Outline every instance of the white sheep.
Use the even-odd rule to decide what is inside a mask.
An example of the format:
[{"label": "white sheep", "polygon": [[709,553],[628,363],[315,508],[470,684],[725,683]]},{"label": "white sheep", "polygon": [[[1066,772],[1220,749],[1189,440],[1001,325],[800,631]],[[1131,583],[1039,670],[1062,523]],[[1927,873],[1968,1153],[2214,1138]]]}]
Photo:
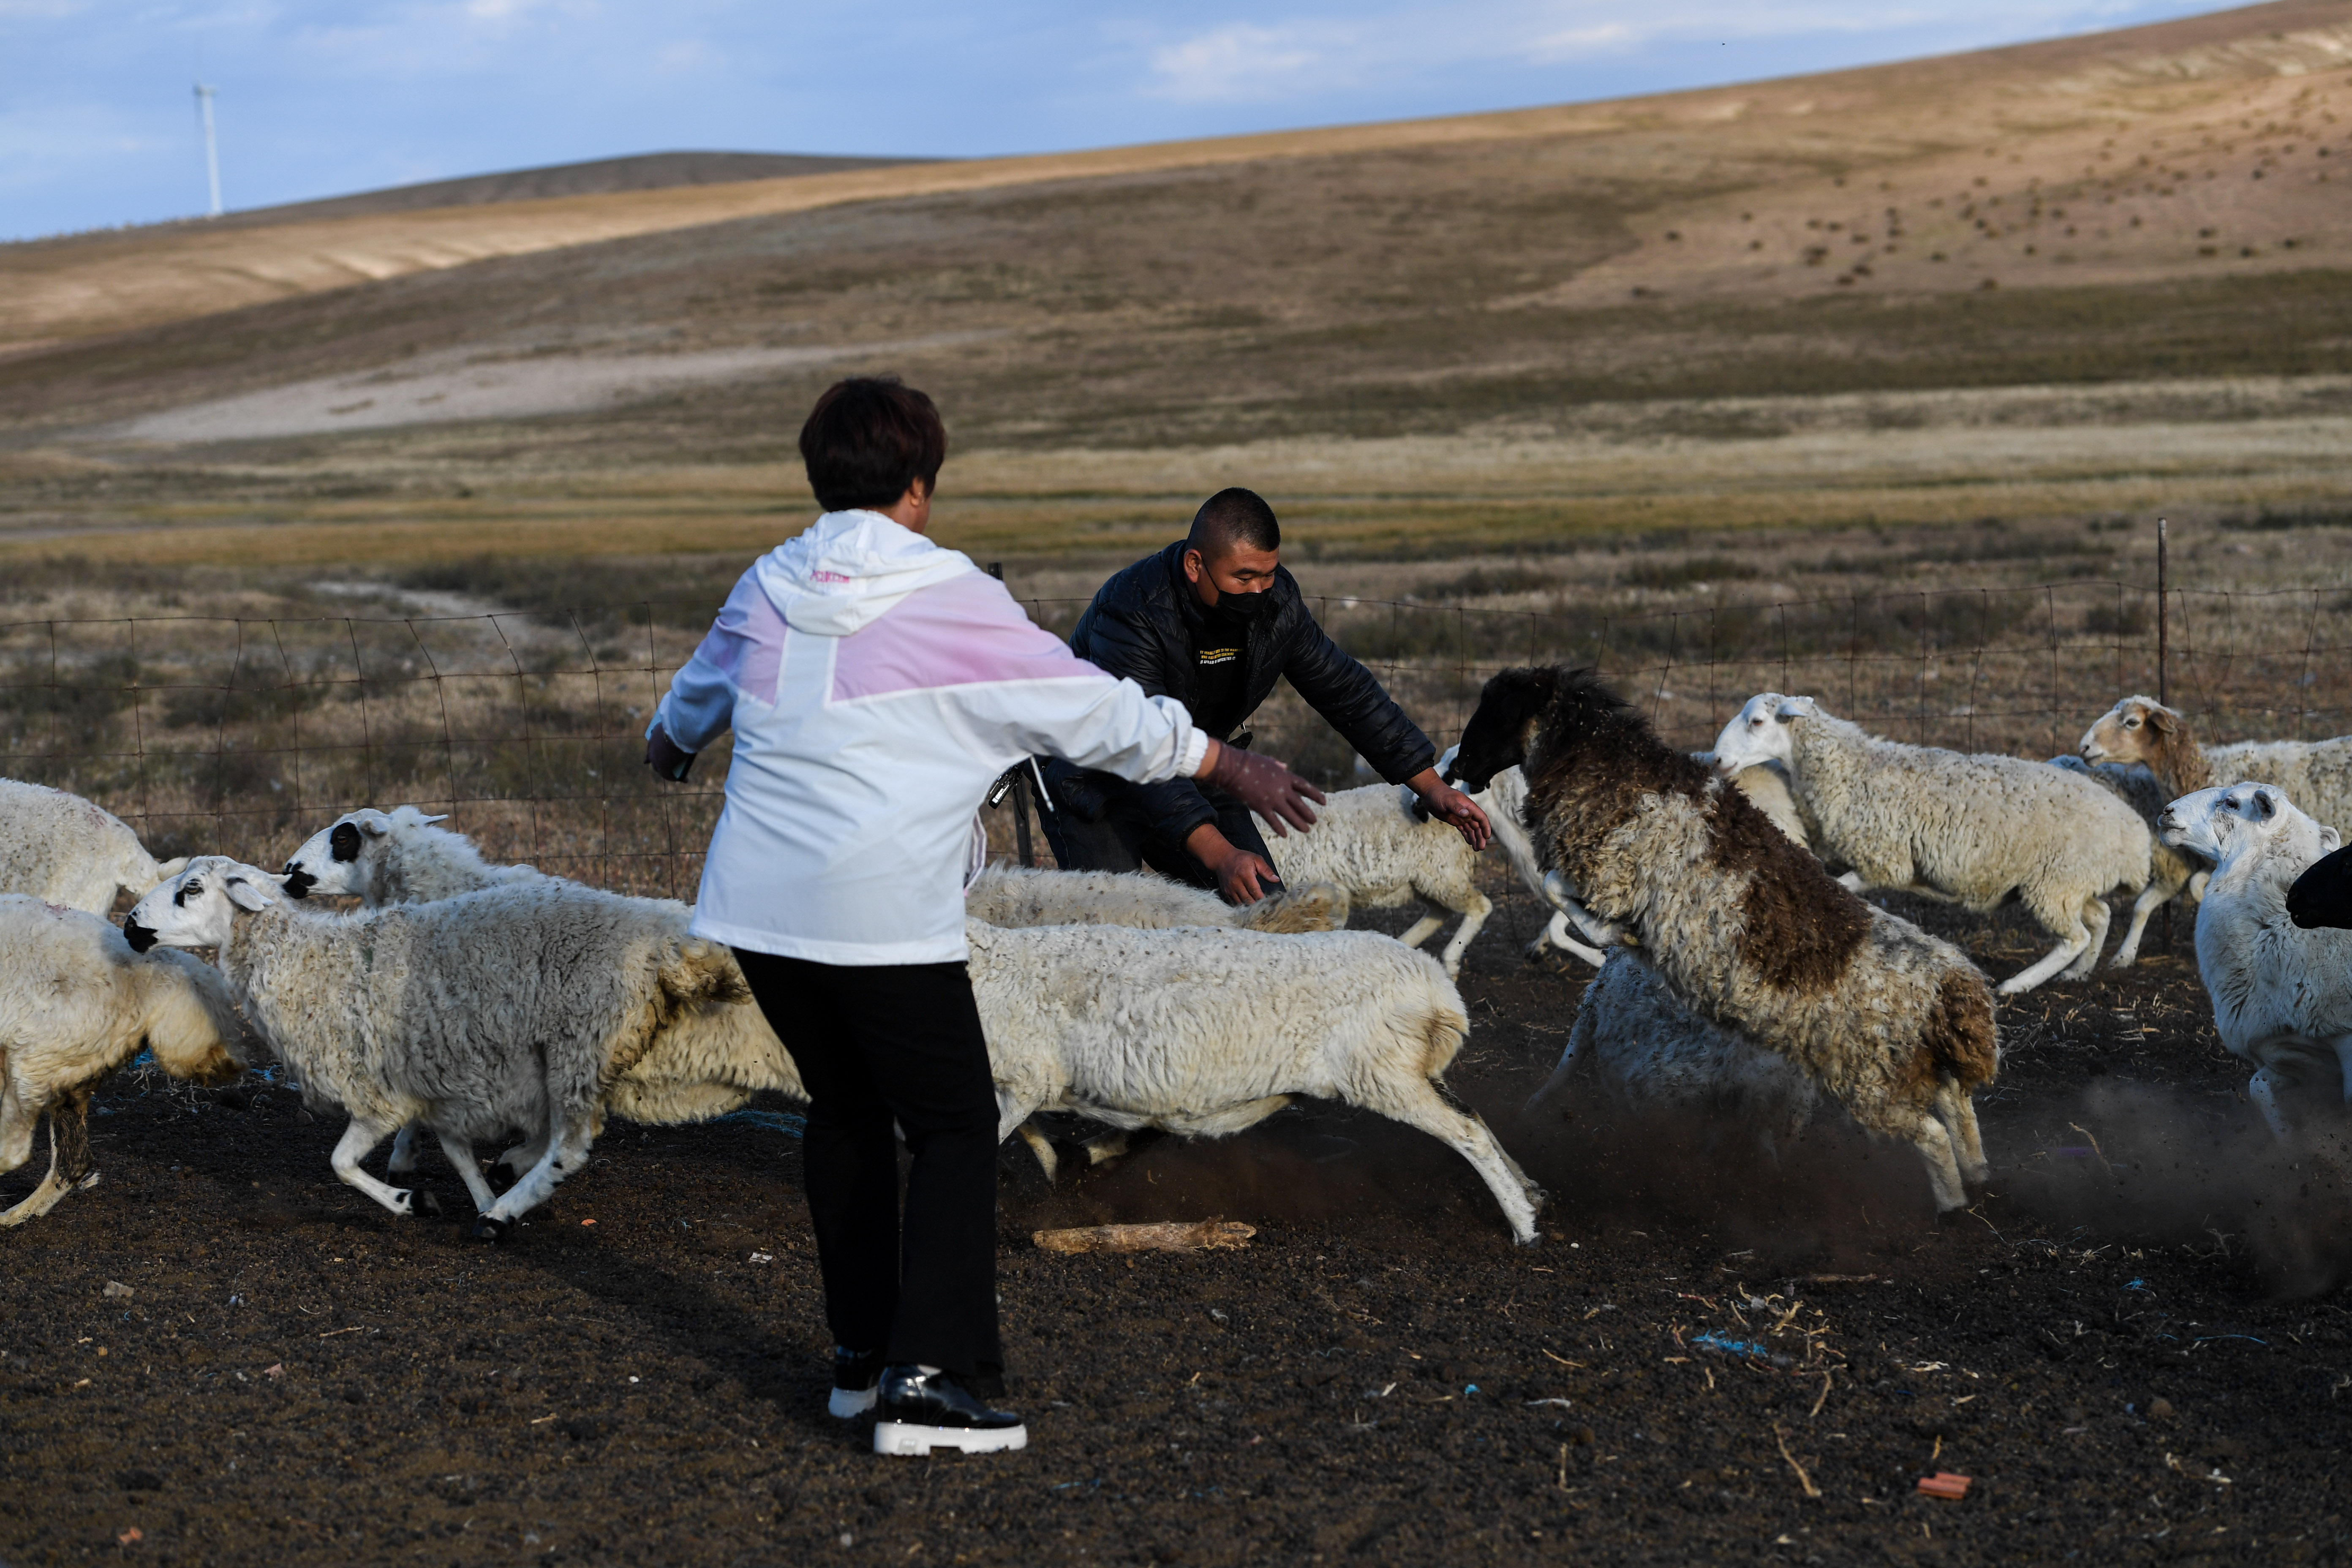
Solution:
[{"label": "white sheep", "polygon": [[1332,883],[1302,882],[1247,906],[1230,906],[1215,894],[1151,872],[1065,871],[999,865],[982,868],[965,888],[966,918],[1006,929],[1077,923],[1152,928],[1222,926],[1271,932],[1322,931],[1344,927],[1350,910],[1347,892]]},{"label": "white sheep", "polygon": [[2338,833],[2302,812],[2277,785],[2243,782],[2194,792],[2171,803],[2160,817],[2166,841],[2216,863],[2197,919],[2196,942],[2200,978],[2212,1003],[2216,1027],[2226,1048],[2256,1067],[2248,1090],[2277,1137],[2290,1132],[2276,1090],[2316,1079],[2340,1100],[2352,1101],[2352,931],[2298,929],[2287,911],[2288,890],[2310,865],[2341,846]]},{"label": "white sheep", "polygon": [[[331,1158],[338,1176],[399,1215],[412,1212],[413,1195],[370,1176],[359,1163],[378,1142],[411,1121],[433,1127],[479,1208],[476,1235],[499,1236],[586,1160],[607,1089],[671,1024],[741,997],[741,977],[724,947],[650,925],[621,898],[552,878],[492,888],[438,902],[337,916],[306,910],[286,896],[281,877],[209,855],[145,895],[123,931],[132,947],[212,948],[241,1004],[299,1077],[306,1100],[344,1108],[352,1119]],[[546,1152],[503,1196],[492,1194],[473,1160],[470,1142],[519,1129],[547,1128]]]},{"label": "white sheep", "polygon": [[1001,1138],[1010,1136],[1039,1110],[1066,1110],[1122,1128],[1157,1127],[1187,1137],[1223,1137],[1258,1122],[1300,1094],[1340,1100],[1426,1131],[1463,1154],[1486,1180],[1521,1244],[1536,1240],[1534,1215],[1544,1197],[1477,1118],[1443,1089],[1442,1076],[1469,1028],[1459,994],[1436,962],[1372,932],[1271,935],[1217,927],[1148,931],[1113,926],[1061,926],[1010,930],[968,922],[969,965],[998,1091]]},{"label": "white sheep", "polygon": [[1768,820],[1744,793],[1657,739],[1641,715],[1587,670],[1517,668],[1488,680],[1451,772],[1475,791],[1506,767],[1523,766],[1529,784],[1525,817],[1548,883],[1572,882],[1584,903],[1577,914],[1622,931],[1688,1006],[1790,1059],[1869,1131],[1915,1143],[1927,1161],[1939,1208],[1966,1204],[1964,1179],[1981,1179],[1985,1168],[1970,1146],[1969,1095],[1997,1074],[1999,1053],[1990,988],[1958,950],[1857,899]]},{"label": "white sheep", "polygon": [[12,1226],[46,1214],[69,1191],[94,1184],[87,1131],[89,1104],[96,1087],[145,1047],[171,1076],[217,1083],[244,1070],[244,1027],[226,982],[217,972],[184,952],[134,953],[121,931],[102,917],[23,896],[0,895],[0,1173],[18,1169],[29,1159],[36,1128],[45,1113],[49,1119],[51,1156],[47,1175],[31,1194],[0,1215],[0,1226]]},{"label": "white sheep", "polygon": [[2134,810],[2096,784],[2035,762],[1999,755],[1962,753],[1878,739],[1820,709],[1813,699],[1768,692],[1751,698],[1724,729],[1715,747],[1719,773],[1778,761],[1788,769],[1794,796],[1821,829],[1816,849],[1853,868],[1843,879],[1850,889],[1891,889],[1958,903],[1975,912],[1988,912],[2013,897],[2059,941],[2051,953],[2000,985],[2000,994],[2021,994],[2059,973],[2079,979],[2095,964],[2111,919],[2104,896],[2117,887],[2137,894],[2150,882],[2151,834]]},{"label": "white sheep", "polygon": [[[1447,976],[1458,975],[1462,954],[1491,913],[1492,902],[1474,885],[1477,855],[1451,826],[1435,819],[1423,820],[1400,804],[1396,789],[1383,784],[1332,793],[1319,809],[1313,829],[1280,837],[1259,823],[1278,875],[1286,884],[1332,883],[1344,889],[1353,907],[1395,908],[1418,900],[1464,916],[1440,956]],[[1399,938],[1408,949],[1417,946],[1443,926],[1440,916],[1426,913]]]},{"label": "white sheep", "polygon": [[64,791],[16,780],[0,779],[0,892],[25,895],[95,915],[110,915],[121,889],[139,895],[185,866],[184,857],[158,864],[128,825],[91,802]]},{"label": "white sheep", "polygon": [[[285,889],[298,900],[314,894],[357,897],[367,909],[436,901],[491,888],[558,880],[529,866],[487,863],[467,837],[438,825],[446,819],[404,805],[387,812],[367,807],[346,814],[306,840],[285,865]],[[738,1109],[760,1090],[773,1090],[801,1101],[807,1098],[796,1067],[743,984],[730,952],[740,1001],[719,1004],[680,1019],[611,1083],[604,1109],[641,1123],[673,1124],[708,1120]],[[638,919],[656,937],[688,939],[692,910],[676,900],[623,898],[614,911]],[[500,1158],[518,1175],[543,1158],[548,1128],[542,1125],[515,1128],[525,1139]],[[401,1128],[386,1169],[396,1176],[417,1169],[418,1129]]]},{"label": "white sheep", "polygon": [[[2202,860],[2154,838],[2151,846],[2150,881],[2135,901],[2129,926],[2108,963],[2111,968],[2128,968],[2134,962],[2149,917],[2158,909],[2179,897],[2193,904],[2201,898],[2210,869]],[[2089,778],[2132,807],[2151,830],[2171,796],[2150,770],[2138,764],[2091,763],[2072,753],[2049,758],[2049,765]]]}]

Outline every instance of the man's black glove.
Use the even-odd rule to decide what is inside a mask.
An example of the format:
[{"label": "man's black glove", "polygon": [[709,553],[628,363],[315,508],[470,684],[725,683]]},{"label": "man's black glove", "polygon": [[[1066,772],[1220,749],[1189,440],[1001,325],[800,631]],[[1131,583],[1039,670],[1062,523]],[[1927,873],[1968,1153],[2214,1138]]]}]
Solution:
[{"label": "man's black glove", "polygon": [[1215,763],[1201,779],[1235,796],[1276,830],[1277,837],[1288,837],[1286,824],[1305,832],[1316,820],[1308,803],[1321,804],[1327,799],[1323,792],[1277,761],[1229,745],[1220,744]]},{"label": "man's black glove", "polygon": [[677,782],[684,782],[698,754],[678,748],[663,729],[657,726],[648,735],[645,761],[659,776]]}]

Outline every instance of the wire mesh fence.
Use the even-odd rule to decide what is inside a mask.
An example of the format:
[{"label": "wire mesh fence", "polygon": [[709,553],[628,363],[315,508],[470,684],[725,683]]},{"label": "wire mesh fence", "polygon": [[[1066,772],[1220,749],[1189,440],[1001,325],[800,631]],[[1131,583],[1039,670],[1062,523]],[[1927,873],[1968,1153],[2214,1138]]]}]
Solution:
[{"label": "wire mesh fence", "polygon": [[[656,783],[640,763],[644,726],[716,606],[647,605],[434,618],[245,619],[232,616],[30,621],[0,626],[0,771],[87,795],[129,821],[159,857],[211,851],[273,866],[317,827],[352,807],[408,804],[446,814],[495,860],[517,860],[622,890],[691,899],[722,796],[727,752],[722,742],[684,785]],[[2072,749],[2084,729],[2119,696],[2158,688],[2157,590],[2120,582],[2075,580],[2039,586],[1883,593],[1611,616],[1573,609],[1510,611],[1332,596],[1310,601],[1330,636],[1369,666],[1441,747],[1458,732],[1487,676],[1517,663],[1591,664],[1643,706],[1667,740],[1703,750],[1742,700],[1760,689],[1811,694],[1831,710],[1896,740],[2039,757]],[[2209,741],[2319,737],[2352,730],[2352,592],[2325,588],[2242,593],[2171,589],[2168,597],[2170,694]],[[1331,786],[1362,782],[1351,749],[1285,686],[1253,721],[1257,745]],[[1030,600],[1037,624],[1067,637],[1084,600]]]}]

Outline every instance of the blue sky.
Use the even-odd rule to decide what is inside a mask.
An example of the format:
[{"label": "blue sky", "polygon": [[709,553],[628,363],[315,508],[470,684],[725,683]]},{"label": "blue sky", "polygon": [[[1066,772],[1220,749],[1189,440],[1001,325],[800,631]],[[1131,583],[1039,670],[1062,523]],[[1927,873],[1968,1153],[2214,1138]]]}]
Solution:
[{"label": "blue sky", "polygon": [[904,0],[886,9],[761,0],[0,0],[0,237],[17,237],[201,213],[205,191],[192,82],[216,84],[225,196],[232,209],[493,170],[669,149],[974,155],[1059,149],[1576,100],[1783,75],[2117,26],[2221,8],[2197,0],[1358,0],[1252,5],[1146,0],[1084,6]]}]

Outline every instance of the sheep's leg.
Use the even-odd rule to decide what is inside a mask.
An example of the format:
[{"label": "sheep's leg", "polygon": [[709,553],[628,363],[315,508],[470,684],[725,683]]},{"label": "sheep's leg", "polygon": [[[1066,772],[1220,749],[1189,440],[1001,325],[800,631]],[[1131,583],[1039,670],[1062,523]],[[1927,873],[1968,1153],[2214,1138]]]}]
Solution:
[{"label": "sheep's leg", "polygon": [[415,1172],[418,1166],[417,1134],[418,1123],[412,1121],[403,1125],[395,1135],[393,1149],[387,1163],[387,1174],[403,1175]]},{"label": "sheep's leg", "polygon": [[395,1215],[406,1216],[414,1213],[413,1193],[406,1188],[395,1188],[366,1173],[361,1163],[397,1125],[354,1117],[331,1154],[331,1163],[339,1179],[373,1199]]},{"label": "sheep's leg", "polygon": [[594,1139],[591,1117],[583,1115],[577,1122],[562,1128],[560,1135],[551,1135],[546,1154],[477,1220],[475,1235],[502,1235],[516,1218],[546,1202],[561,1181],[585,1164]]},{"label": "sheep's leg", "polygon": [[1441,962],[1449,979],[1458,977],[1463,952],[1483,926],[1492,911],[1492,901],[1474,889],[1469,893],[1470,901],[1465,909],[1463,921],[1441,954]]},{"label": "sheep's leg", "polygon": [[1866,891],[1871,885],[1858,871],[1850,870],[1835,879],[1849,891],[1858,895]]},{"label": "sheep's leg", "polygon": [[1426,913],[1397,938],[1402,944],[1409,948],[1418,948],[1420,944],[1442,927],[1443,921],[1438,916]]},{"label": "sheep's leg", "polygon": [[[458,1173],[476,1205],[478,1214],[486,1212],[495,1205],[497,1196],[485,1178],[475,1158],[470,1141],[436,1127],[438,1142],[445,1157]],[[412,1122],[403,1129],[404,1135],[417,1124]]]},{"label": "sheep's leg", "polygon": [[1578,941],[1571,931],[1567,914],[1555,910],[1544,931],[1528,944],[1524,954],[1530,963],[1539,960],[1549,947],[1564,952],[1597,968],[1605,962],[1606,954]]},{"label": "sheep's leg", "polygon": [[6,1072],[6,1052],[0,1048],[0,1174],[18,1169],[30,1158],[35,1136],[38,1129],[41,1112],[37,1105],[28,1108],[20,1096],[16,1083]]},{"label": "sheep's leg", "polygon": [[511,1176],[518,1177],[545,1158],[549,1142],[548,1131],[542,1128],[530,1134],[523,1142],[503,1152],[496,1162],[507,1169]]},{"label": "sheep's leg", "polygon": [[1983,1151],[1979,1129],[1970,1095],[1954,1079],[1947,1076],[1937,1091],[1936,1109],[1955,1146],[1958,1166],[1968,1181],[1981,1184],[1990,1175],[1990,1166]]},{"label": "sheep's leg", "polygon": [[1129,1130],[1114,1128],[1087,1141],[1083,1147],[1087,1156],[1089,1165],[1099,1165],[1125,1155],[1129,1151],[1131,1135]]},{"label": "sheep's leg", "polygon": [[2200,870],[2190,878],[2188,887],[2188,896],[2191,902],[2201,903],[2211,878],[2210,870]]},{"label": "sheep's leg", "polygon": [[1352,1101],[1425,1131],[1449,1145],[1469,1162],[1489,1186],[1520,1245],[1533,1245],[1538,1239],[1534,1215],[1548,1196],[1518,1167],[1475,1113],[1454,1108],[1433,1081],[1418,1079],[1394,1096]]},{"label": "sheep's leg", "polygon": [[2127,968],[2135,962],[2145,928],[2152,913],[2179,892],[2180,889],[2152,882],[2134,901],[2131,919],[2124,937],[2109,962],[2109,967],[2115,969]]},{"label": "sheep's leg", "polygon": [[2034,964],[2001,984],[1997,989],[1999,995],[2012,995],[2030,991],[2064,970],[2088,949],[2095,955],[2089,932],[2078,913],[2072,920],[2072,930],[2064,933],[2058,946]]},{"label": "sheep's leg", "polygon": [[1943,1122],[1931,1115],[1920,1115],[1914,1142],[1926,1164],[1939,1212],[1948,1212],[1967,1206],[1966,1190],[1954,1155],[1953,1140]]},{"label": "sheep's leg", "polygon": [[1581,905],[1567,879],[1556,869],[1545,876],[1542,891],[1558,911],[1566,917],[1588,941],[1603,949],[1618,945],[1622,938],[1622,929],[1616,924],[1599,920]]},{"label": "sheep's leg", "polygon": [[1055,1179],[1058,1167],[1058,1156],[1048,1139],[1030,1121],[1024,1120],[1016,1131],[1019,1135],[1029,1146],[1043,1170],[1045,1180],[1050,1184]]},{"label": "sheep's leg", "polygon": [[12,1227],[46,1215],[71,1190],[71,1184],[59,1179],[59,1163],[56,1115],[50,1115],[51,1162],[44,1180],[27,1197],[0,1215],[0,1227]]},{"label": "sheep's leg", "polygon": [[2082,912],[2087,930],[2086,942],[2078,958],[2062,973],[2061,978],[2072,980],[2086,977],[2095,967],[2111,923],[2112,916],[2104,898],[2093,897],[2084,903]]}]

